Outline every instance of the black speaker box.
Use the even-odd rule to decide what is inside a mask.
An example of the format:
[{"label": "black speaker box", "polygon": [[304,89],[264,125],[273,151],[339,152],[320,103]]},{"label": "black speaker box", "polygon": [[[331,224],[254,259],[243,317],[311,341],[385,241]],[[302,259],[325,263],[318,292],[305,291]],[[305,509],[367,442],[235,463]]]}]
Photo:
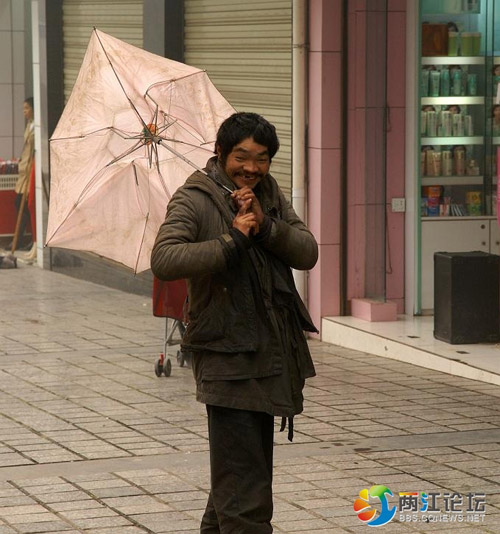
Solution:
[{"label": "black speaker box", "polygon": [[453,344],[460,344],[490,342],[497,342],[500,338],[499,310],[500,306],[499,301],[500,256],[478,251],[456,253],[440,252],[434,253],[434,338]]}]

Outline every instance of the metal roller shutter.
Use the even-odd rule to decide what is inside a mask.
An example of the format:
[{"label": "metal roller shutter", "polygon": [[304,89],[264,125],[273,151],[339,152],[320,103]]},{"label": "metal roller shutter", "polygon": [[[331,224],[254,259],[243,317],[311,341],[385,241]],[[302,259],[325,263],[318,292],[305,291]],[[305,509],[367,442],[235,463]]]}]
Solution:
[{"label": "metal roller shutter", "polygon": [[206,69],[213,83],[237,110],[255,112],[264,116],[276,126],[281,144],[279,152],[273,160],[272,171],[286,195],[290,196],[291,186],[292,44],[292,0],[271,0],[250,2],[246,0],[185,0],[185,63]]},{"label": "metal roller shutter", "polygon": [[100,30],[141,48],[143,48],[143,0],[63,0],[63,36],[64,86],[65,100],[67,101],[77,76],[94,26]]}]

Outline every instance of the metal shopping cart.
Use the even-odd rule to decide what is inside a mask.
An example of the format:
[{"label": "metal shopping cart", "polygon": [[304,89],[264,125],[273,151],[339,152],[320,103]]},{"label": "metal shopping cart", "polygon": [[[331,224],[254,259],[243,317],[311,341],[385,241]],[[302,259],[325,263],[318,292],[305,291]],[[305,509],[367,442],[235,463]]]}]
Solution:
[{"label": "metal shopping cart", "polygon": [[[187,298],[187,289],[185,280],[167,281],[169,282],[161,281],[155,277],[153,281],[153,315],[157,317],[166,317],[165,326],[164,347],[159,359],[155,363],[155,374],[159,377],[163,374],[167,377],[171,375],[172,366],[168,353],[168,346],[179,344],[184,334]],[[191,355],[179,349],[177,352],[177,361],[180,367],[190,366],[191,362]],[[177,330],[180,339],[173,336]],[[169,327],[169,318],[171,323]]]}]

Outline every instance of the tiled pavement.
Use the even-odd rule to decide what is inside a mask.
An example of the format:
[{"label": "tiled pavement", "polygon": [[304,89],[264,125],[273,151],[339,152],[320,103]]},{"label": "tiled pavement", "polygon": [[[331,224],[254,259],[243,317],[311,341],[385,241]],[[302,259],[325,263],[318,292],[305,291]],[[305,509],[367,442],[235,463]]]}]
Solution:
[{"label": "tiled pavement", "polygon": [[[18,270],[0,271],[0,534],[35,533],[95,534],[197,533],[209,486],[205,409],[194,400],[191,370],[178,367],[174,357],[172,377],[156,377],[152,367],[163,346],[164,319],[152,317],[150,300],[23,265]],[[353,503],[361,489],[383,483],[395,492],[427,491],[440,493],[486,494],[486,513],[482,522],[399,522],[397,518],[379,529],[383,533],[500,533],[500,388],[313,341],[311,345],[318,375],[307,384],[305,413],[296,419],[295,444],[288,444],[285,435],[276,433],[275,508],[274,524],[276,533],[356,533],[370,531],[353,512]]]}]

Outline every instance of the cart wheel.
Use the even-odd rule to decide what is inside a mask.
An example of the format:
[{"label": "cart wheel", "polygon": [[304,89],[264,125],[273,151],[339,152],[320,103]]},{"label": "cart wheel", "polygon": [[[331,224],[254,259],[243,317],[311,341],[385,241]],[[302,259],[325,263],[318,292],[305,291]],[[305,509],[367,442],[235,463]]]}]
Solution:
[{"label": "cart wheel", "polygon": [[180,367],[184,367],[185,365],[185,360],[183,352],[180,350],[178,350],[177,353],[177,361]]},{"label": "cart wheel", "polygon": [[170,359],[167,359],[163,367],[163,371],[166,377],[168,377],[172,374],[171,373],[172,368]]},{"label": "cart wheel", "polygon": [[155,373],[157,377],[159,377],[161,376],[163,371],[163,367],[161,359],[158,359],[155,363]]}]

